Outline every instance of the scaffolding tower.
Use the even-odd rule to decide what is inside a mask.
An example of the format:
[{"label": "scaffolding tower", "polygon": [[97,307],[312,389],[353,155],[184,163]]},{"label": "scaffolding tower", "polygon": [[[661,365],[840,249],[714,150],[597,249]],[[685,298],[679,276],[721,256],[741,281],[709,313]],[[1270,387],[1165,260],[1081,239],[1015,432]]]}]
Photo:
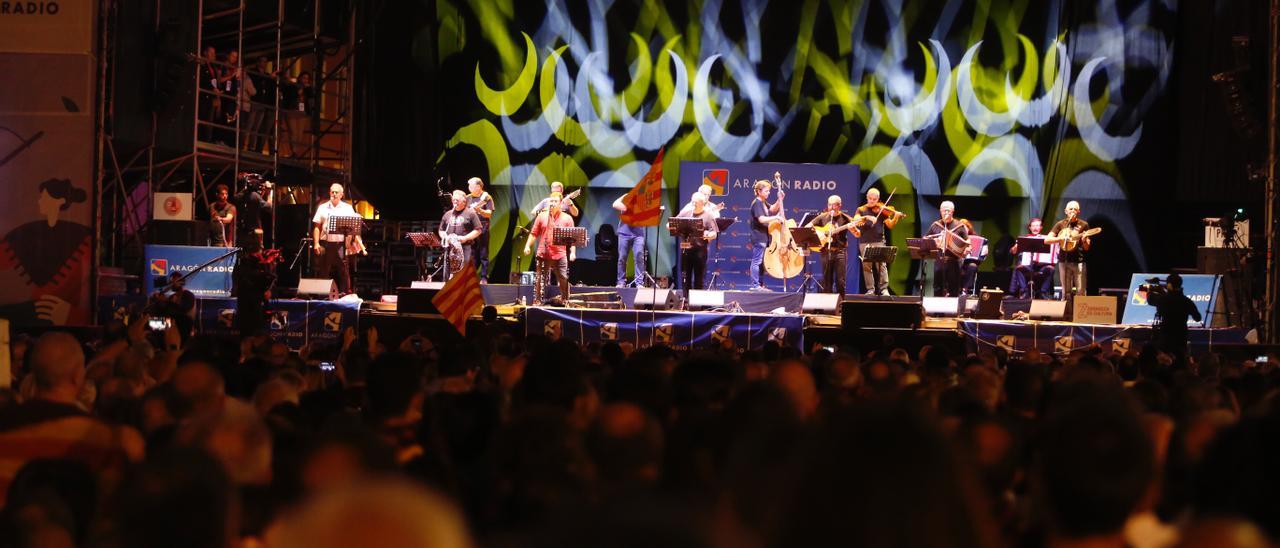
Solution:
[{"label": "scaffolding tower", "polygon": [[[152,111],[148,144],[121,144],[116,137],[117,73],[128,63],[151,63],[164,56],[160,38],[156,38],[155,59],[122,58],[118,53],[122,30],[121,5],[130,0],[101,0],[99,15],[100,60],[96,229],[98,240],[94,262],[109,271],[141,273],[143,246],[151,242],[205,245],[201,223],[208,227],[214,186],[224,183],[233,195],[244,188],[244,173],[258,173],[276,182],[275,204],[310,209],[315,200],[312,183],[349,182],[351,139],[351,64],[354,43],[350,0],[196,0],[138,0],[154,4],[155,14],[152,29],[156,37],[164,36],[162,13],[180,11],[186,19],[177,70],[190,80],[189,109],[183,109],[192,130],[186,138],[166,139],[163,124],[176,124]],[[192,220],[186,230],[150,219],[155,193],[159,190],[192,193]],[[267,226],[267,237],[289,252],[302,242],[283,242],[274,226]],[[156,68],[155,80],[163,79],[163,69]],[[271,225],[281,217],[278,206]],[[259,58],[266,58],[266,67],[256,64]],[[205,56],[210,47],[216,55]]]}]

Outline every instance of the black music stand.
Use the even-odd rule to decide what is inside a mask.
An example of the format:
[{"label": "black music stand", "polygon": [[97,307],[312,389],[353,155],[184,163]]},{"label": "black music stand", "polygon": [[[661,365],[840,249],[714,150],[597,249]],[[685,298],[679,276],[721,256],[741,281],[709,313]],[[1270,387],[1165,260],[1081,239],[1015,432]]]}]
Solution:
[{"label": "black music stand", "polygon": [[418,280],[433,279],[436,272],[439,272],[439,267],[429,275],[425,274],[427,269],[422,249],[425,248],[440,248],[442,244],[437,234],[430,232],[406,232],[405,237],[411,241],[414,247],[415,255],[415,262],[418,268],[419,275]]},{"label": "black music stand", "polygon": [[327,234],[343,234],[344,236],[353,235],[357,236],[362,233],[363,223],[363,218],[358,216],[336,215],[330,215],[327,219]]},{"label": "black music stand", "polygon": [[932,238],[908,238],[907,243],[910,258],[914,260],[920,260],[921,264],[920,273],[917,286],[919,291],[918,295],[924,296],[925,271],[926,273],[925,262],[938,259],[939,249],[937,245],[937,241]]},{"label": "black music stand", "polygon": [[689,239],[698,238],[702,238],[705,227],[702,217],[672,217],[668,219],[668,229],[670,234],[680,239],[680,249],[686,249],[692,246],[688,242]]},{"label": "black music stand", "polygon": [[[862,262],[874,265],[880,263],[891,264],[896,258],[898,248],[894,246],[871,244],[864,249],[861,258]],[[873,276],[871,288],[879,288],[881,280],[875,279],[880,276],[880,270],[873,266],[871,269]]]},{"label": "black music stand", "polygon": [[[796,292],[803,293],[807,293],[810,284],[816,286],[818,292],[822,292],[822,287],[814,278],[810,271],[808,257],[810,248],[821,246],[821,241],[813,227],[806,226],[801,226],[797,227],[788,227],[794,244],[800,247],[801,253],[805,258],[804,265],[802,283]],[[808,215],[804,216],[807,220]]]},{"label": "black music stand", "polygon": [[[739,219],[735,218],[724,218],[715,218],[718,233],[722,234]],[[706,286],[707,290],[714,290],[719,281],[719,271],[717,270],[710,275],[706,281]],[[714,243],[715,248],[718,254],[721,238],[717,238]],[[708,258],[708,265],[712,264],[710,255]]]},{"label": "black music stand", "polygon": [[1029,253],[1036,254],[1051,253],[1053,244],[1046,243],[1045,238],[1036,236],[1019,236],[1016,243],[1019,253]]},{"label": "black music stand", "polygon": [[[587,230],[585,227],[552,227],[552,237],[551,244],[555,245],[579,247],[585,247],[588,241]],[[561,297],[565,305],[568,306],[570,295],[566,294]],[[573,284],[569,284],[570,289]],[[545,290],[545,286],[540,289]]]}]

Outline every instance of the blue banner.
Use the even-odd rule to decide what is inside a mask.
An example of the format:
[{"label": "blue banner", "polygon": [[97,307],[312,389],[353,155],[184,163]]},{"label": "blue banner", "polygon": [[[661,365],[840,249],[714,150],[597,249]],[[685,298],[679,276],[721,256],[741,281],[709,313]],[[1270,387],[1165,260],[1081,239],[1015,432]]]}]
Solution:
[{"label": "blue banner", "polygon": [[[1153,339],[1153,329],[1145,326],[1120,325],[1114,326],[1072,324],[1063,322],[1030,322],[975,320],[960,321],[959,327],[966,340],[966,347],[970,353],[1000,348],[1011,354],[1019,354],[1034,348],[1044,353],[1065,355],[1075,350],[1097,344],[1107,351],[1123,353],[1141,350],[1143,346]],[[1244,330],[1236,328],[1226,329],[1191,329],[1189,337],[1191,351],[1206,351],[1214,344],[1239,344],[1244,342]]]},{"label": "blue banner", "polygon": [[702,349],[721,346],[725,340],[731,340],[736,348],[757,349],[774,340],[782,345],[800,347],[803,343],[803,317],[796,315],[724,314],[651,311],[619,311],[586,309],[530,308],[526,310],[526,334],[542,334],[553,339],[566,339],[582,344],[597,342],[629,342],[638,347],[661,344],[680,350]]},{"label": "blue banner", "polygon": [[[157,245],[145,245],[144,256],[147,267],[144,277],[144,293],[151,293],[158,287],[168,282],[168,276],[174,272],[186,274],[205,263],[229,252],[233,248],[214,247]],[[216,262],[186,279],[186,288],[199,297],[230,297],[232,288],[232,273],[236,260],[235,254]]]},{"label": "blue banner", "polygon": [[[284,341],[290,348],[297,350],[308,344],[317,345],[340,342],[342,330],[349,326],[358,329],[359,303],[334,301],[273,300],[269,304],[270,317],[268,323],[268,333],[273,339]],[[197,333],[219,336],[236,336],[236,301],[232,299],[199,299],[197,309]]]},{"label": "blue banner", "polygon": [[[1188,326],[1209,326],[1210,312],[1215,308],[1220,282],[1220,275],[1190,275],[1182,275],[1183,293],[1193,301],[1202,318],[1200,323],[1188,317]],[[1132,275],[1123,316],[1122,323],[1133,325],[1151,325],[1155,318],[1156,308],[1148,303],[1146,292],[1141,290],[1139,286],[1146,283],[1146,280],[1153,278],[1166,279],[1168,274],[1136,273]]]},{"label": "blue banner", "polygon": [[[679,192],[679,207],[683,207],[703,183],[713,188],[712,203],[726,205],[720,217],[738,219],[711,246],[708,257],[707,278],[715,274],[720,284],[716,289],[750,289],[749,265],[751,260],[750,239],[750,207],[754,197],[752,186],[756,180],[774,181],[774,172],[780,172],[782,181],[781,187],[786,193],[786,216],[800,224],[805,214],[815,215],[825,210],[828,197],[835,194],[842,198],[843,210],[851,214],[861,203],[859,166],[846,164],[832,165],[818,164],[703,162],[681,162],[680,167]],[[861,268],[857,255],[854,238],[850,238],[850,251],[846,272],[846,290],[850,293],[858,293]],[[820,257],[814,252],[806,259],[809,273],[821,280]],[[767,286],[779,290],[783,289],[783,281],[766,275],[764,279]],[[786,281],[792,291],[804,279],[799,275]],[[676,246],[665,230],[664,221],[662,240]],[[770,203],[776,200],[778,188],[774,188],[770,195]]]}]

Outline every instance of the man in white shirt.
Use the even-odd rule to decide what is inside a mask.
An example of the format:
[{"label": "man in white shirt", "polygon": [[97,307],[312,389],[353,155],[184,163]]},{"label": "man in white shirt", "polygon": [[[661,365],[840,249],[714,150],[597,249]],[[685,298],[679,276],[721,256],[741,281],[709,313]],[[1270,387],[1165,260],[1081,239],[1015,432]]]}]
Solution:
[{"label": "man in white shirt", "polygon": [[[574,203],[571,197],[565,197],[564,184],[558,181],[553,181],[550,186],[552,194],[559,194],[562,198],[560,202],[561,211],[566,212],[575,217],[579,216],[580,211]],[[549,206],[550,196],[540,201],[531,211],[531,215],[534,219]]]},{"label": "man in white shirt", "polygon": [[[1051,245],[1049,253],[1040,253],[1020,252],[1016,243],[1010,249],[1011,254],[1018,255],[1020,260],[1012,275],[1010,294],[1017,298],[1026,299],[1032,298],[1043,299],[1052,297],[1055,267],[1057,261],[1058,245]],[[1032,237],[1043,238],[1041,218],[1032,218],[1028,225],[1029,232],[1023,237]]]},{"label": "man in white shirt", "polygon": [[[320,260],[320,267],[316,275],[320,277],[328,277],[335,267],[338,271],[339,290],[345,295],[351,292],[350,276],[346,257],[348,250],[344,244],[346,237],[342,234],[328,233],[328,221],[330,216],[340,216],[359,217],[350,203],[342,201],[344,190],[342,185],[335,182],[330,187],[330,199],[321,204],[313,217],[313,248]],[[352,235],[352,252],[361,252],[364,248],[360,235]]]}]

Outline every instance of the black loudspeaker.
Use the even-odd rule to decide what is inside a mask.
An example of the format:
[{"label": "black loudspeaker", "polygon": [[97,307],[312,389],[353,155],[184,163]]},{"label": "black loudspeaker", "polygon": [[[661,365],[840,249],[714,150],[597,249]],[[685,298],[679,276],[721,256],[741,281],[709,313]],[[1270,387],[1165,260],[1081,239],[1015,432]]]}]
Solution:
[{"label": "black loudspeaker", "polygon": [[645,288],[637,291],[633,306],[637,309],[669,310],[677,308],[680,301],[680,292],[670,289],[656,289]]},{"label": "black loudspeaker", "polygon": [[982,289],[979,294],[977,307],[972,316],[978,319],[1001,319],[1003,314],[1001,308],[1004,294],[1002,290],[996,289]]},{"label": "black loudspeaker", "polygon": [[402,287],[397,289],[397,313],[404,314],[439,314],[439,311],[431,301],[439,291],[438,289],[423,289]]},{"label": "black loudspeaker", "polygon": [[616,256],[610,259],[599,259],[591,260],[579,258],[569,264],[569,278],[572,283],[585,285],[610,287],[614,285],[616,274]]},{"label": "black loudspeaker", "polygon": [[855,329],[873,327],[919,328],[924,318],[924,310],[920,302],[884,301],[844,301],[841,306],[842,326],[846,329]]},{"label": "black loudspeaker", "polygon": [[338,290],[336,284],[333,279],[327,278],[301,278],[298,283],[296,295],[300,298],[326,299],[331,300],[336,299],[338,295]]}]

